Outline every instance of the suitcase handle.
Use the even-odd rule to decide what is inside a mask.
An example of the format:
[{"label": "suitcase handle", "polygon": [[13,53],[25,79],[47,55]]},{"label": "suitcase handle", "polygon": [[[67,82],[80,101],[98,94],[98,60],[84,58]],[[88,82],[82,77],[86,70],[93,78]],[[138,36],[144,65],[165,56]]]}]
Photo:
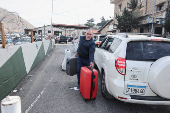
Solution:
[{"label": "suitcase handle", "polygon": [[93,82],[93,92],[95,88],[95,82]]},{"label": "suitcase handle", "polygon": [[93,70],[94,68],[90,66],[86,66],[87,68]]}]

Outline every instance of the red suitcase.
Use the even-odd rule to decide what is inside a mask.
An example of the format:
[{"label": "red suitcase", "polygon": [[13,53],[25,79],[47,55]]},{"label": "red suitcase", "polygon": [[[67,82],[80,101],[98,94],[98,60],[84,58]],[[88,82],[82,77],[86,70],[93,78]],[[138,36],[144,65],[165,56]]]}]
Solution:
[{"label": "red suitcase", "polygon": [[80,77],[80,92],[83,97],[85,100],[90,99],[95,99],[97,94],[97,90],[98,78],[98,71],[94,69],[92,69],[89,67],[83,67],[81,68]]}]

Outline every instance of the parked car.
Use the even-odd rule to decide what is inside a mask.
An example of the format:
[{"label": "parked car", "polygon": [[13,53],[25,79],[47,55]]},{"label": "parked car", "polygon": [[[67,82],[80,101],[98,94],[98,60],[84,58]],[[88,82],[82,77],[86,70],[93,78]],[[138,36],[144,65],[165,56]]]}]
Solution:
[{"label": "parked car", "polygon": [[60,36],[56,36],[55,39],[55,44],[58,43],[59,37]]},{"label": "parked car", "polygon": [[72,42],[74,45],[74,42],[79,38],[77,37],[75,38],[73,38]]},{"label": "parked car", "polygon": [[12,38],[8,37],[10,38],[6,38],[7,43],[12,43]]},{"label": "parked car", "polygon": [[18,37],[16,37],[12,39],[12,43],[15,45],[19,40],[21,38]]},{"label": "parked car", "polygon": [[64,42],[67,43],[67,37],[62,35],[58,38],[58,43]]},{"label": "parked car", "polygon": [[40,41],[41,41],[41,36],[39,36],[35,38],[35,42]]},{"label": "parked car", "polygon": [[98,48],[96,48],[94,56],[95,64],[98,68],[101,74],[101,90],[103,97],[107,98],[111,96],[119,100],[132,103],[159,105],[170,105],[170,89],[169,91],[170,83],[170,75],[169,77],[170,69],[170,39],[163,38],[159,37],[150,37],[139,35],[134,35],[120,34],[118,35],[108,35],[101,43]]},{"label": "parked car", "polygon": [[81,36],[85,36],[86,35],[81,35],[73,39],[72,43],[74,44],[75,43],[79,43],[80,42],[80,38]]},{"label": "parked car", "polygon": [[[2,39],[0,35],[0,44],[2,44]],[[6,43],[7,45],[8,41],[5,37]]]},{"label": "parked car", "polygon": [[0,44],[2,44],[2,40],[0,35]]},{"label": "parked car", "polygon": [[98,47],[102,41],[107,35],[98,35],[93,37],[95,42],[95,46]]},{"label": "parked car", "polygon": [[20,39],[19,39],[17,43],[14,45],[18,45],[31,43],[31,38],[22,38]]},{"label": "parked car", "polygon": [[68,37],[68,42],[72,42],[73,38],[74,37]]}]

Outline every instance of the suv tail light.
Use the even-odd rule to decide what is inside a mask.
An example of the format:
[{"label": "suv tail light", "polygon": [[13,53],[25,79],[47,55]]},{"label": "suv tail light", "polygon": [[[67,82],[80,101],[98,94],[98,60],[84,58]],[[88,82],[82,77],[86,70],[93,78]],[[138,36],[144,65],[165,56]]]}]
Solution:
[{"label": "suv tail light", "polygon": [[121,75],[125,75],[126,73],[126,60],[124,59],[125,58],[117,57],[115,61],[115,65],[116,69]]},{"label": "suv tail light", "polygon": [[100,42],[96,42],[97,45],[100,45]]}]

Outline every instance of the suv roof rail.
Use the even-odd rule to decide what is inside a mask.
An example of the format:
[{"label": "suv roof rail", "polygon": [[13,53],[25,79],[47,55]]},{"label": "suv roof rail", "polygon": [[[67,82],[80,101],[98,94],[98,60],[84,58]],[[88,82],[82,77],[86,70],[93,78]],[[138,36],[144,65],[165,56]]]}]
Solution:
[{"label": "suv roof rail", "polygon": [[124,38],[128,38],[128,35],[147,35],[148,37],[151,36],[151,33],[112,33],[109,35],[120,35],[124,37]]},{"label": "suv roof rail", "polygon": [[123,38],[128,38],[128,34],[124,33],[118,33],[115,35],[119,35],[125,37]]}]

